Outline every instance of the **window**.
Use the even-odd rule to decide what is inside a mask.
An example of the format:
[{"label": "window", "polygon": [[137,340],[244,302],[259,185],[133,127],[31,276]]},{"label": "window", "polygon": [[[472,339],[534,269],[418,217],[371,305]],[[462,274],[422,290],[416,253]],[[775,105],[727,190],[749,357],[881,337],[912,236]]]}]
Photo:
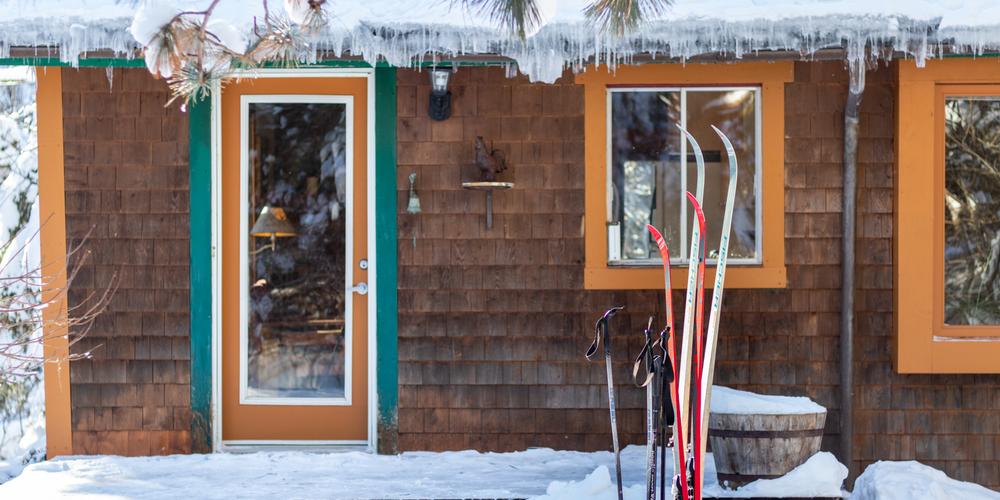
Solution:
[{"label": "window", "polygon": [[[591,289],[657,289],[663,282],[658,252],[645,227],[649,222],[664,231],[671,256],[673,286],[685,287],[692,214],[684,192],[695,191],[696,170],[694,154],[676,125],[684,126],[698,141],[705,159],[705,190],[702,204],[706,215],[708,265],[715,264],[728,182],[728,160],[720,139],[709,126],[718,126],[733,142],[739,164],[737,195],[732,226],[727,286],[735,288],[776,288],[785,286],[784,247],[784,84],[792,79],[791,62],[714,65],[651,64],[619,67],[610,73],[605,67],[590,68],[576,78],[585,88],[585,287]],[[715,273],[707,272],[705,285],[710,286]]]},{"label": "window", "polygon": [[899,62],[898,77],[896,216],[894,223],[895,362],[897,370],[903,373],[999,373],[1000,367],[1000,262],[1000,146],[1000,68],[988,62],[969,59],[929,61],[925,68],[918,68],[910,61]]},{"label": "window", "polygon": [[241,339],[240,404],[350,404],[350,310],[345,289],[350,202],[348,198],[349,132],[351,102],[345,96],[293,95],[244,95],[241,99],[246,146],[247,190],[244,205],[246,268],[241,276],[246,317]]},{"label": "window", "polygon": [[[729,166],[722,142],[709,126],[716,125],[730,138],[736,150],[739,165],[736,200],[732,227],[729,262],[734,265],[760,263],[758,206],[759,126],[759,87],[702,87],[653,89],[635,88],[609,88],[609,104],[612,124],[608,139],[611,156],[611,174],[608,185],[610,203],[609,226],[609,264],[660,265],[659,253],[646,228],[648,222],[663,230],[674,264],[684,264],[688,261],[691,215],[685,191],[695,192],[696,174],[695,156],[676,124],[685,127],[696,138],[702,150],[705,164],[705,189],[703,203],[705,208],[707,235],[719,235],[729,178]],[[711,264],[717,255],[718,237],[708,239],[707,255]]]},{"label": "window", "polygon": [[988,96],[945,96],[944,101],[944,263],[944,325],[977,325],[1000,326],[1000,192],[1000,94]]}]

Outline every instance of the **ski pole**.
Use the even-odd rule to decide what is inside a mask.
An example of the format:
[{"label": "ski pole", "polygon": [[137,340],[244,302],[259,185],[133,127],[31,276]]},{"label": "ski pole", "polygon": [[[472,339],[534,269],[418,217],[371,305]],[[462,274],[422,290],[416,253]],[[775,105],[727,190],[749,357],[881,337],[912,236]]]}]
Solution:
[{"label": "ski pole", "polygon": [[[636,387],[646,387],[646,426],[647,442],[646,465],[646,500],[655,500],[655,474],[656,464],[655,441],[656,437],[655,430],[655,393],[653,385],[655,378],[655,363],[653,355],[653,340],[651,327],[654,318],[650,316],[648,324],[644,332],[645,340],[644,345],[636,359],[633,366],[633,381]],[[645,373],[640,383],[640,371],[645,364]]]},{"label": "ski pole", "polygon": [[617,427],[615,396],[612,369],[611,335],[609,327],[609,319],[625,307],[619,306],[610,309],[598,320],[595,326],[595,336],[593,342],[587,351],[586,357],[589,361],[594,359],[603,340],[608,388],[608,393],[613,450],[615,459],[618,500],[624,500],[619,441]]}]

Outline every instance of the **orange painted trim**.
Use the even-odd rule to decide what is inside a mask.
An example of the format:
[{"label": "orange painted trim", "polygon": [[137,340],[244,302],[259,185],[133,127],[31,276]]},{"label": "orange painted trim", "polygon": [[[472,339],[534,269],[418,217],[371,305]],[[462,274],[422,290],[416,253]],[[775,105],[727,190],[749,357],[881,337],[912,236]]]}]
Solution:
[{"label": "orange painted trim", "polygon": [[[897,67],[898,86],[896,136],[896,172],[894,238],[894,363],[899,373],[1000,373],[1000,327],[966,326],[945,326],[944,321],[944,98],[949,95],[1000,95],[1000,66],[994,59],[953,59],[928,61],[926,68],[917,68],[913,61],[900,61]],[[932,229],[929,242],[926,221],[931,221]]]},{"label": "orange painted trim", "polygon": [[[584,283],[585,289],[657,289],[663,286],[661,266],[628,267],[608,266],[607,261],[606,223],[607,205],[607,91],[608,87],[658,85],[665,86],[734,85],[757,85],[761,87],[762,145],[761,187],[762,203],[762,264],[755,266],[729,266],[725,282],[729,288],[782,288],[787,286],[784,238],[784,84],[794,79],[794,67],[792,61],[725,64],[650,64],[638,66],[620,66],[612,72],[605,66],[591,66],[576,77],[576,83],[584,85],[585,124],[585,262]],[[675,288],[686,287],[686,265],[671,269],[671,280]],[[715,272],[706,271],[706,286],[711,287]]]},{"label": "orange painted trim", "polygon": [[43,350],[44,358],[50,361],[44,364],[47,458],[72,454],[69,353],[69,344],[65,329],[67,314],[66,303],[59,297],[65,297],[67,255],[65,209],[63,127],[61,68],[39,66],[36,70],[37,84],[36,90],[38,137],[38,194],[40,229],[40,256],[42,273],[45,277],[42,293],[42,301],[56,301],[41,312],[45,323]]}]

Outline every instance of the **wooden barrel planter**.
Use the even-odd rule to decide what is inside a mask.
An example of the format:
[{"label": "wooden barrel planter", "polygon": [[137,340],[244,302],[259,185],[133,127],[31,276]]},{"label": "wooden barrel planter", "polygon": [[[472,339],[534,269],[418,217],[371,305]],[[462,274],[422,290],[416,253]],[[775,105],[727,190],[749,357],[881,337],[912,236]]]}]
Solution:
[{"label": "wooden barrel planter", "polygon": [[711,413],[709,420],[709,440],[714,458],[720,484],[728,482],[731,487],[739,486],[758,479],[770,479],[782,476],[801,464],[819,451],[825,425],[826,413],[822,412],[794,414],[741,414]]}]

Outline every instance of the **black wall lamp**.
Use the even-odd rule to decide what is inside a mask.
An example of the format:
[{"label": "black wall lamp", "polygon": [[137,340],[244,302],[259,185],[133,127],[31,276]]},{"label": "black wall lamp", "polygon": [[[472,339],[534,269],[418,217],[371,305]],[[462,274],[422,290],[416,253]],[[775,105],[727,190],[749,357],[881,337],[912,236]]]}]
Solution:
[{"label": "black wall lamp", "polygon": [[448,83],[451,73],[450,69],[442,69],[434,68],[429,71],[431,82],[431,90],[429,98],[428,113],[431,119],[438,121],[443,121],[450,117],[451,113],[451,94],[448,88]]}]

